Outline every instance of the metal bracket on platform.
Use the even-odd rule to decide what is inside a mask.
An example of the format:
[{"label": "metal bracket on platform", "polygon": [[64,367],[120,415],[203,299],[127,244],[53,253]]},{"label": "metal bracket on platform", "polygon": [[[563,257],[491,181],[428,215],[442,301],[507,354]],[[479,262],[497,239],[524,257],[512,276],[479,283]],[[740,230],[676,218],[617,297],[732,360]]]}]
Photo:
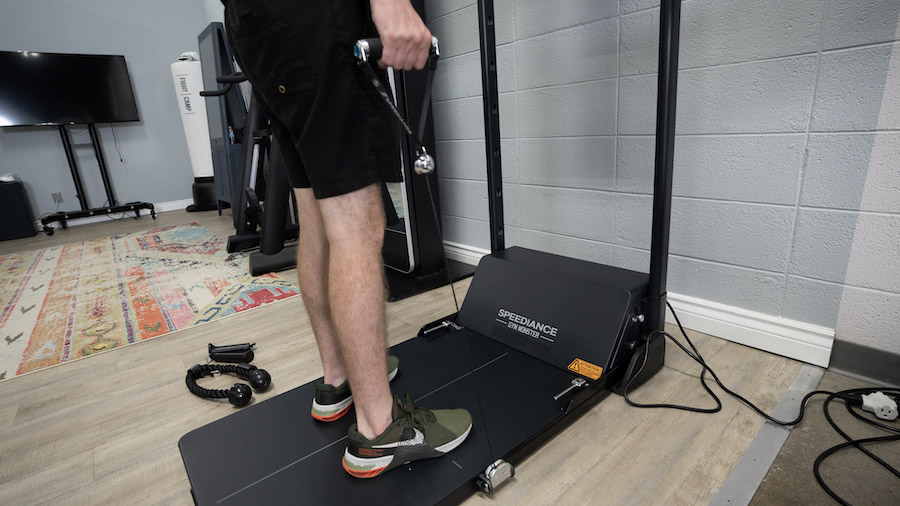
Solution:
[{"label": "metal bracket on platform", "polygon": [[498,459],[486,469],[484,473],[479,474],[479,478],[476,481],[479,489],[485,493],[491,493],[501,484],[515,475],[515,470],[513,466],[502,459]]},{"label": "metal bracket on platform", "polygon": [[565,395],[571,391],[577,389],[583,388],[588,385],[586,380],[582,378],[576,378],[571,381],[571,385],[564,390],[558,394],[554,396],[554,400],[558,400]]},{"label": "metal bracket on platform", "polygon": [[419,332],[418,337],[426,336],[436,331],[450,328],[458,331],[464,328],[453,321],[449,319],[445,319],[438,322],[434,322],[423,327]]}]

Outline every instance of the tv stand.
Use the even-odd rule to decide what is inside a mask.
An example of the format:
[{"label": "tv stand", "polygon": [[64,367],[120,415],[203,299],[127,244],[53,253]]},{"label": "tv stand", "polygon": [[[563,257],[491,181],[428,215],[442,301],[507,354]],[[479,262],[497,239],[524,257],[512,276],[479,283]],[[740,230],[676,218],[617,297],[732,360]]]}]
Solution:
[{"label": "tv stand", "polygon": [[148,209],[152,218],[156,219],[154,204],[143,202],[132,202],[120,205],[114,196],[108,171],[99,141],[99,135],[93,123],[87,125],[91,141],[91,145],[98,162],[100,172],[109,205],[90,209],[73,152],[73,146],[65,125],[58,125],[58,127],[67,159],[74,183],[81,210],[55,213],[41,218],[42,230],[48,235],[52,235],[55,229],[48,224],[59,222],[63,228],[67,228],[68,220],[103,215],[134,211],[136,220],[140,215],[140,209]]}]

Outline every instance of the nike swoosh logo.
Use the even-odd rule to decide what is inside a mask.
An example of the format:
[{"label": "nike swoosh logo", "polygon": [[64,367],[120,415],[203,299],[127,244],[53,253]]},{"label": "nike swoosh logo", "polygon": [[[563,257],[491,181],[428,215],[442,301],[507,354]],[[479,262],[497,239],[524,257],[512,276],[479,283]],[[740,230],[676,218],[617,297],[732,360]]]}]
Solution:
[{"label": "nike swoosh logo", "polygon": [[383,448],[393,448],[401,446],[411,446],[421,444],[425,442],[424,434],[418,429],[414,427],[414,435],[412,438],[396,442],[383,445],[373,445],[372,448],[382,449]]}]

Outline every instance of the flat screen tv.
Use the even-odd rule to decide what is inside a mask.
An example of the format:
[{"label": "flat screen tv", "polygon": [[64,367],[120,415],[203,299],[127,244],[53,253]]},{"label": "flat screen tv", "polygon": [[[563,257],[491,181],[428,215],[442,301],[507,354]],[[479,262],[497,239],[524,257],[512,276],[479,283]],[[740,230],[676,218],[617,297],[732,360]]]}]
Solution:
[{"label": "flat screen tv", "polygon": [[87,124],[138,121],[139,117],[133,91],[124,56],[108,55],[95,55],[0,51],[0,126]]}]

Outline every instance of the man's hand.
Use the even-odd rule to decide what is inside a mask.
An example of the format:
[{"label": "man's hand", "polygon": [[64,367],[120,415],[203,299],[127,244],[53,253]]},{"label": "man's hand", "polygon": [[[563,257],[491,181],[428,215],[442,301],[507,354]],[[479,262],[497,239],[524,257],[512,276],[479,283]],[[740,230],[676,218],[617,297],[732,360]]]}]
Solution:
[{"label": "man's hand", "polygon": [[383,67],[389,66],[399,70],[423,69],[426,63],[431,45],[431,34],[408,0],[370,0],[372,16],[376,28],[383,45],[382,57],[378,63]]}]

